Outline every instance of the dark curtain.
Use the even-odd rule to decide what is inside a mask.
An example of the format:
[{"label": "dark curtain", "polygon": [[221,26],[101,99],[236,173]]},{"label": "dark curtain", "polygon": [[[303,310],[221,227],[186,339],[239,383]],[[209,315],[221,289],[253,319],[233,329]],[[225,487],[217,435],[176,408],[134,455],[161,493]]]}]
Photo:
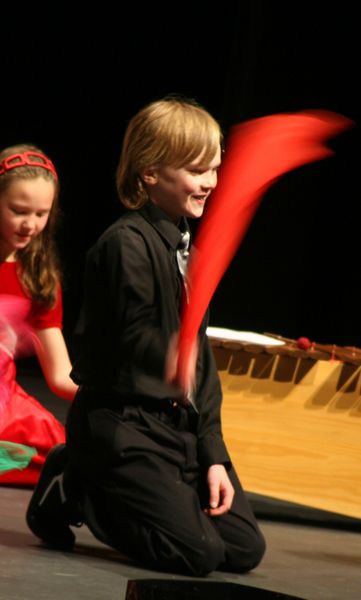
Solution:
[{"label": "dark curtain", "polygon": [[[29,140],[45,148],[60,171],[63,218],[59,233],[59,244],[64,265],[65,333],[71,336],[81,301],[82,280],[85,252],[100,234],[120,213],[113,180],[126,122],[143,104],[172,92],[194,97],[219,119],[226,134],[232,124],[276,112],[321,108],[340,112],[358,123],[360,99],[356,90],[359,70],[359,28],[354,6],[348,0],[336,8],[308,3],[277,3],[255,0],[248,3],[226,3],[214,8],[207,3],[187,3],[167,7],[158,5],[109,7],[105,4],[75,16],[57,2],[47,14],[42,7],[6,9],[2,43],[1,146]],[[361,346],[359,260],[357,208],[358,201],[359,133],[357,127],[330,142],[336,153],[327,160],[302,167],[279,180],[266,195],[241,246],[212,301],[211,322],[216,325],[260,332],[270,331],[290,337],[307,336],[316,341]]]}]

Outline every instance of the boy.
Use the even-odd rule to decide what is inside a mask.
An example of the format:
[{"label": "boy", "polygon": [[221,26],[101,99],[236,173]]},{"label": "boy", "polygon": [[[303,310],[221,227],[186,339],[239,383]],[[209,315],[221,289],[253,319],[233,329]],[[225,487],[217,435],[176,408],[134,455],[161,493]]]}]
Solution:
[{"label": "boy", "polygon": [[[208,197],[216,185],[221,153],[221,134],[218,124],[205,110],[193,102],[167,98],[144,107],[130,122],[125,135],[117,176],[118,195],[128,211],[104,233],[88,255],[85,279],[85,297],[80,329],[82,349],[71,376],[81,387],[70,410],[67,426],[67,446],[57,446],[49,457],[43,476],[29,506],[27,519],[32,532],[53,545],[71,547],[75,540],[68,524],[77,522],[76,498],[85,522],[99,539],[151,567],[202,576],[215,569],[243,572],[255,568],[264,554],[264,540],[233,469],[222,436],[220,417],[221,389],[211,350],[206,337],[206,318],[200,328],[198,353],[188,384],[192,385],[194,407],[190,404],[186,390],[181,390],[176,379],[177,363],[176,338],[180,323],[179,311],[184,279],[184,257],[189,231],[186,218],[200,218]],[[55,528],[50,517],[62,505],[62,521]]]}]

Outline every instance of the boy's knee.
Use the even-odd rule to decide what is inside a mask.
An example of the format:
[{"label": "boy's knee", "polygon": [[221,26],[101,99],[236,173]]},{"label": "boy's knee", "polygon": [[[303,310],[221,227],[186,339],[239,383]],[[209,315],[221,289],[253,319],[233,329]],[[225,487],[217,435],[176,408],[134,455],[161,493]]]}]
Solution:
[{"label": "boy's knee", "polygon": [[188,558],[189,571],[195,576],[204,576],[218,568],[221,563],[225,561],[225,546],[223,541],[217,534],[210,536],[203,536],[198,545],[194,547],[192,553]]},{"label": "boy's knee", "polygon": [[260,563],[265,553],[266,547],[266,543],[263,534],[259,531],[254,531],[253,535],[248,538],[246,548],[244,545],[237,547],[232,547],[227,557],[228,561],[228,567],[231,571],[240,573],[243,572],[247,572],[257,567]]},{"label": "boy's knee", "polygon": [[169,546],[169,540],[162,539],[162,549],[158,548],[158,561],[158,565],[171,571],[193,576],[202,577],[217,569],[221,563],[225,561],[225,545],[222,539],[215,532],[200,533],[199,537],[192,536],[192,539],[183,540],[183,544],[179,539],[178,544]]},{"label": "boy's knee", "polygon": [[266,547],[266,543],[263,534],[259,531],[254,538],[253,548],[251,548],[249,567],[247,570],[253,569],[259,565],[265,553]]}]

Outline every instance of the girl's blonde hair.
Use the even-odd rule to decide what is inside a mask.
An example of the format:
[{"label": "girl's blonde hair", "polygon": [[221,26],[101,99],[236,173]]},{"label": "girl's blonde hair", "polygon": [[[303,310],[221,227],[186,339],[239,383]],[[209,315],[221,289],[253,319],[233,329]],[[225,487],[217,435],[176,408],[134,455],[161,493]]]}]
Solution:
[{"label": "girl's blonde hair", "polygon": [[[54,240],[55,227],[58,215],[58,205],[59,185],[57,177],[51,170],[38,166],[25,164],[4,171],[0,176],[0,202],[2,193],[15,181],[22,179],[33,179],[41,177],[54,183],[54,199],[46,226],[42,232],[37,236],[24,248],[17,251],[16,255],[19,265],[19,277],[25,292],[33,299],[46,308],[51,308],[56,304],[60,275]],[[23,144],[9,147],[0,152],[0,165],[7,158],[13,155],[30,151],[38,153],[47,158],[44,152],[37,147],[29,144]]]},{"label": "girl's blonde hair", "polygon": [[161,100],[151,103],[137,113],[130,121],[125,133],[121,155],[116,175],[117,190],[122,204],[130,209],[138,209],[147,202],[148,196],[143,184],[140,174],[147,166],[171,166],[178,168],[197,160],[201,163],[206,165],[213,159],[220,145],[222,138],[220,126],[210,114],[193,100],[168,97]]}]

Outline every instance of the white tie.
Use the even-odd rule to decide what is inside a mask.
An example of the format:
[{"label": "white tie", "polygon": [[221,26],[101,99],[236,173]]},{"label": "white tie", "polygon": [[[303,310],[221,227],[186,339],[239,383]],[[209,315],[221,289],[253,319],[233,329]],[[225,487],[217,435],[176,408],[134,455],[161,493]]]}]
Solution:
[{"label": "white tie", "polygon": [[176,253],[178,266],[181,274],[184,280],[185,280],[187,269],[187,264],[189,256],[189,252],[190,234],[188,231],[183,232]]},{"label": "white tie", "polygon": [[[186,294],[187,302],[189,301],[188,294],[186,274],[187,272],[187,263],[189,258],[189,254],[190,235],[189,231],[182,232],[182,236],[177,248],[176,254],[177,258],[178,267],[181,274],[184,282],[184,286]],[[199,413],[194,398],[193,390],[189,390],[187,397],[188,400],[193,407],[197,414]]]}]

